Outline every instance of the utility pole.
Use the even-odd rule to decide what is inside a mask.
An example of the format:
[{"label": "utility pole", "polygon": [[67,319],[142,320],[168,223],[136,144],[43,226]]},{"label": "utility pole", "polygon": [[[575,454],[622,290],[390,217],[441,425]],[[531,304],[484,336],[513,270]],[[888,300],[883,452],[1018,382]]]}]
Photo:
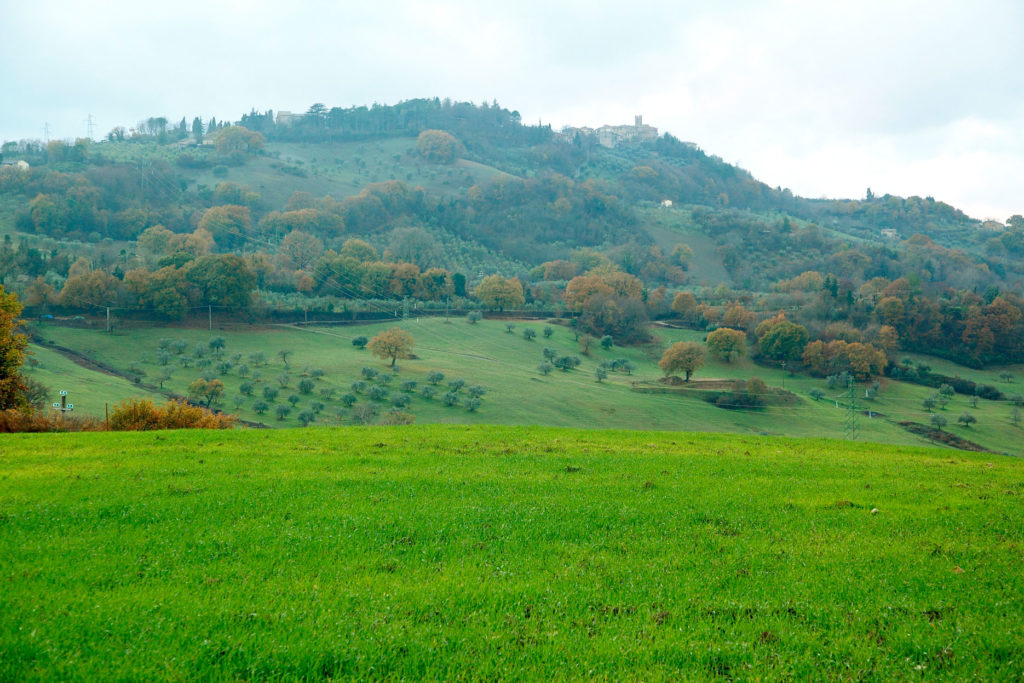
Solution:
[{"label": "utility pole", "polygon": [[63,421],[65,412],[72,412],[74,408],[73,404],[67,402],[67,391],[61,389],[59,393],[61,399],[59,403],[53,403],[52,405],[54,409],[60,411],[61,421]]},{"label": "utility pole", "polygon": [[48,122],[45,122],[43,127],[44,135],[44,139],[47,144],[49,141],[49,136],[50,130]]},{"label": "utility pole", "polygon": [[106,309],[106,334],[110,334],[111,330],[110,317],[110,308],[109,305]]},{"label": "utility pole", "polygon": [[847,405],[847,411],[844,435],[847,440],[858,440],[858,429],[856,397],[854,382],[852,377],[848,380]]},{"label": "utility pole", "polygon": [[445,322],[449,322],[449,315],[450,297],[446,297],[446,305],[445,318]]},{"label": "utility pole", "polygon": [[212,304],[208,304],[208,314],[209,326],[209,330],[212,331]]}]

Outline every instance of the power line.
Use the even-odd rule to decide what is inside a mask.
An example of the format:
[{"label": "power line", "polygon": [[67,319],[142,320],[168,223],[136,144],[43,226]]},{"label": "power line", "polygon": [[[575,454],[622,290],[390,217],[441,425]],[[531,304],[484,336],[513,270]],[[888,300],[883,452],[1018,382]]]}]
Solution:
[{"label": "power line", "polygon": [[844,436],[846,440],[857,440],[858,436],[858,432],[856,396],[855,384],[852,378],[848,379],[847,408],[847,412],[844,431]]}]

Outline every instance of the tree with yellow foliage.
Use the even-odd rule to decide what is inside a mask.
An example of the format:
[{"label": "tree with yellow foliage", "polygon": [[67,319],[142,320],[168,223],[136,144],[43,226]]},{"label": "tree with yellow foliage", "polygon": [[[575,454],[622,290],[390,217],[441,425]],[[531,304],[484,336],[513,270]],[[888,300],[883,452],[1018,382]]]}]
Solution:
[{"label": "tree with yellow foliage", "polygon": [[659,362],[660,367],[666,376],[674,376],[680,371],[685,372],[685,381],[689,381],[692,374],[703,366],[705,361],[705,352],[703,346],[694,342],[677,342],[667,349]]},{"label": "tree with yellow foliage", "polygon": [[402,329],[395,327],[378,334],[369,341],[368,347],[375,356],[384,359],[391,359],[392,368],[398,359],[409,358],[414,342],[412,335]]}]

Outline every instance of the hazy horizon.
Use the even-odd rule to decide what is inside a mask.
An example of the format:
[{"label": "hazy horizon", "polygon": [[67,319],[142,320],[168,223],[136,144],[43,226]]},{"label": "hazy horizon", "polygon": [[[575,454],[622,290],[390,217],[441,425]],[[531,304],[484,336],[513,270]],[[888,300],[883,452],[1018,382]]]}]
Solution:
[{"label": "hazy horizon", "polygon": [[90,114],[96,138],[151,116],[236,120],[251,109],[304,111],[314,102],[343,107],[434,97],[478,102],[494,100],[521,113],[524,122],[561,126],[631,123],[637,113],[652,125],[750,171],[758,179],[808,197],[859,198],[869,186],[876,194],[934,196],[978,218],[1005,219],[1024,212],[1019,178],[1024,176],[1024,51],[1017,37],[1024,26],[1024,8],[1006,0],[983,0],[973,3],[869,2],[838,9],[800,1],[697,3],[682,9],[664,1],[632,7],[576,2],[485,7],[462,1],[421,4],[395,1],[362,8],[314,2],[287,8],[263,2],[221,6],[185,1],[166,13],[138,14],[136,6],[114,1],[97,8],[52,0],[27,5],[0,0],[9,36],[0,47],[0,88],[14,95],[0,111],[0,140],[42,139],[47,123],[51,139],[85,138]]}]

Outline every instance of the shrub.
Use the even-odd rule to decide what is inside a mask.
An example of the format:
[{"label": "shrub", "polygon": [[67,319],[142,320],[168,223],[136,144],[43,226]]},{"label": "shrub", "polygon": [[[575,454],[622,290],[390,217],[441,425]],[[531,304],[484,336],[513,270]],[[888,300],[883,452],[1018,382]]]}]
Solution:
[{"label": "shrub", "polygon": [[316,386],[315,382],[311,379],[305,378],[299,382],[298,387],[300,393],[305,394],[310,394]]},{"label": "shrub", "polygon": [[569,370],[579,366],[582,361],[578,356],[571,356],[567,355],[556,358],[553,362],[554,367],[560,368],[563,372],[568,372]]},{"label": "shrub", "polygon": [[466,316],[467,322],[471,324],[475,324],[481,320],[482,316],[479,311],[470,311]]},{"label": "shrub", "polygon": [[482,400],[478,397],[472,397],[467,400],[465,404],[467,411],[471,412],[475,412],[482,404]]},{"label": "shrub", "polygon": [[316,417],[315,412],[310,409],[305,409],[297,414],[297,418],[303,426],[307,426],[311,423],[315,421]]},{"label": "shrub", "polygon": [[436,371],[431,371],[426,375],[426,380],[432,385],[437,385],[444,380],[444,374],[440,372]]},{"label": "shrub", "polygon": [[297,405],[301,400],[300,396],[296,394],[292,394],[288,396],[287,400],[293,407]]},{"label": "shrub", "polygon": [[161,406],[156,406],[150,399],[129,399],[117,405],[110,414],[109,426],[112,431],[135,431],[173,429],[225,429],[235,426],[235,417],[216,414],[199,406],[173,400]]},{"label": "shrub", "polygon": [[397,394],[392,397],[392,403],[395,407],[402,408],[408,406],[412,399],[406,394]]},{"label": "shrub", "polygon": [[597,382],[601,382],[606,379],[608,374],[606,369],[599,366],[595,368],[595,377]]},{"label": "shrub", "polygon": [[278,420],[283,420],[291,411],[291,407],[283,404],[277,404],[274,410]]},{"label": "shrub", "polygon": [[552,370],[554,366],[549,362],[545,361],[537,366],[537,370],[543,375],[548,375]]},{"label": "shrub", "polygon": [[264,401],[260,400],[255,402],[252,407],[255,412],[259,415],[263,415],[269,408],[269,404]]},{"label": "shrub", "polygon": [[528,327],[523,329],[522,334],[523,338],[528,341],[532,341],[536,336],[536,331]]},{"label": "shrub", "polygon": [[369,340],[366,336],[358,336],[353,338],[351,343],[355,348],[360,349],[364,349],[367,344]]},{"label": "shrub", "polygon": [[401,391],[408,393],[414,392],[418,383],[414,380],[404,380],[400,386]]},{"label": "shrub", "polygon": [[265,400],[273,402],[279,394],[279,389],[271,385],[263,387],[262,395]]},{"label": "shrub", "polygon": [[545,326],[542,331],[543,336],[546,338],[550,338],[553,334],[554,330],[551,326]]},{"label": "shrub", "polygon": [[465,380],[460,378],[449,382],[448,387],[449,391],[454,393],[458,393],[465,385]]},{"label": "shrub", "polygon": [[713,400],[716,406],[727,409],[761,409],[764,405],[764,395],[767,391],[767,387],[763,381],[758,378],[753,378],[746,381],[738,380],[734,382],[732,391],[718,395]]},{"label": "shrub", "polygon": [[453,392],[446,392],[443,397],[443,402],[445,406],[450,407],[457,405],[459,402],[459,397],[457,393]]},{"label": "shrub", "polygon": [[606,350],[610,350],[613,346],[613,338],[609,335],[604,335],[600,340],[600,345]]},{"label": "shrub", "polygon": [[364,378],[368,380],[372,380],[378,376],[379,372],[377,369],[370,367],[362,367],[361,373]]},{"label": "shrub", "polygon": [[972,424],[977,422],[977,419],[974,415],[967,411],[964,411],[956,420],[965,427],[969,428]]},{"label": "shrub", "polygon": [[438,391],[436,387],[432,385],[427,385],[422,388],[420,394],[426,399],[430,400],[436,395]]},{"label": "shrub", "polygon": [[356,404],[358,400],[357,396],[352,393],[346,393],[341,396],[340,400],[346,407],[350,407]]},{"label": "shrub", "polygon": [[397,410],[392,410],[381,419],[380,424],[390,426],[400,426],[413,424],[415,420],[415,416],[409,413]]},{"label": "shrub", "polygon": [[369,387],[367,394],[370,399],[376,401],[382,401],[386,399],[389,393],[382,387],[378,385],[373,385]]},{"label": "shrub", "polygon": [[362,424],[367,424],[373,420],[377,413],[377,408],[374,404],[364,403],[354,407],[353,412],[353,417]]},{"label": "shrub", "polygon": [[69,416],[49,415],[36,412],[26,412],[14,409],[0,411],[0,433],[35,432],[92,431],[101,431],[105,428],[102,422],[80,417]]}]

